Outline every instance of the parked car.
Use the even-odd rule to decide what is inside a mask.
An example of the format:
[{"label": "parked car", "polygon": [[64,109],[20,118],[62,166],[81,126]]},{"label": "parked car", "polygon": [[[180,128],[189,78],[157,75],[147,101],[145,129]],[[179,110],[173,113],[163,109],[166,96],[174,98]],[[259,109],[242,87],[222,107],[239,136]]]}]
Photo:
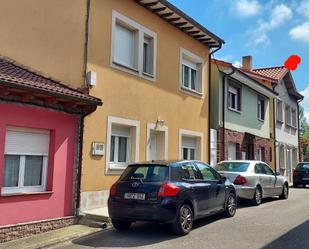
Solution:
[{"label": "parked car", "polygon": [[307,183],[308,185],[309,183],[309,162],[303,162],[298,164],[293,172],[293,186],[296,187],[300,187],[298,186],[305,187]]},{"label": "parked car", "polygon": [[289,187],[287,179],[279,173],[275,173],[267,164],[261,161],[239,160],[233,161],[223,161],[218,164],[214,167],[219,173],[225,176],[231,180],[235,185],[237,196],[244,199],[250,199],[254,205],[260,205],[263,198],[267,197],[278,196],[282,199],[287,199],[289,192]]},{"label": "parked car", "polygon": [[216,213],[223,212],[227,218],[235,215],[237,202],[235,188],[226,178],[222,176],[208,165],[199,161],[156,161],[129,165],[116,183],[112,185],[108,202],[109,215],[111,219],[113,226],[118,230],[128,229],[133,222],[140,221],[153,221],[163,223],[169,223],[175,233],[182,235],[189,234],[194,220],[211,215]]}]

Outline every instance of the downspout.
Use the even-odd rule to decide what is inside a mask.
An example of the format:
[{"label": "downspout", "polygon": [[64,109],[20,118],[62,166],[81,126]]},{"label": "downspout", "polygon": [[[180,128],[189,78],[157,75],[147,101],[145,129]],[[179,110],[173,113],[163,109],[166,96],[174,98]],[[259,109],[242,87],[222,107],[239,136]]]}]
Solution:
[{"label": "downspout", "polygon": [[210,166],[211,160],[211,140],[210,142],[211,134],[210,119],[211,101],[211,55],[212,55],[218,51],[222,48],[222,44],[220,43],[219,47],[215,49],[215,50],[210,53],[209,52],[208,61],[208,75],[209,87],[208,91],[209,95],[208,100],[208,136],[209,140],[208,145],[208,162]]},{"label": "downspout", "polygon": [[86,0],[86,12],[85,29],[85,35],[84,40],[85,38],[84,47],[84,63],[83,61],[84,66],[84,70],[83,74],[85,85],[85,87],[88,91],[89,93],[89,89],[86,82],[87,71],[88,55],[88,50],[89,32],[89,28],[90,10],[90,1],[92,0]]},{"label": "downspout", "polygon": [[298,101],[297,102],[297,118],[298,116],[297,120],[298,134],[298,158],[299,160],[297,161],[301,162],[301,151],[300,136],[300,127],[299,112],[299,102],[303,100],[302,99]]},{"label": "downspout", "polygon": [[[279,170],[279,167],[278,170],[277,169],[277,154],[276,137],[276,115],[275,102],[276,102],[274,98],[273,99],[273,133],[274,139],[273,137],[274,143],[274,149],[273,153],[274,161],[275,171],[280,171]],[[275,90],[274,88],[276,87],[273,87],[273,91]]]}]

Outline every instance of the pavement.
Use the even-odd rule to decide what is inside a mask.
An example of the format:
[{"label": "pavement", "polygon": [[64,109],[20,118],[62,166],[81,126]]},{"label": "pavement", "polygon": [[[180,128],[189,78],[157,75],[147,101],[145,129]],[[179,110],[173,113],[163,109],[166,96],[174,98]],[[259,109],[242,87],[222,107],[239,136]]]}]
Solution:
[{"label": "pavement", "polygon": [[[194,227],[190,234],[186,236],[177,236],[171,233],[169,226],[150,223],[135,223],[130,230],[123,232],[119,232],[110,227],[103,230],[79,225],[61,229],[15,241],[9,242],[4,244],[0,244],[0,248],[10,249],[15,248],[22,249],[27,248],[70,249],[94,248],[98,249],[103,248],[114,249],[126,248],[151,249],[161,248],[168,249],[179,249],[183,248],[190,249],[226,249],[224,248],[251,249],[259,248],[268,249],[309,249],[309,188],[305,189],[292,189],[290,191],[290,196],[288,200],[280,200],[277,198],[270,198],[265,200],[262,205],[255,207],[246,201],[241,201],[235,217],[231,218],[225,218],[221,215],[217,215],[200,220],[195,222]],[[75,237],[70,237],[68,233],[74,234]]]}]

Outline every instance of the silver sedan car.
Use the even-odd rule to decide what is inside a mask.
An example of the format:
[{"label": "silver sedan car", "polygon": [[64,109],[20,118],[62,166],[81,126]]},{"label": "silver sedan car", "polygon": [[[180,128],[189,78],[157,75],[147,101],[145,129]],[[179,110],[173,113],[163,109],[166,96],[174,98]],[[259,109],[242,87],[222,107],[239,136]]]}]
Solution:
[{"label": "silver sedan car", "polygon": [[267,197],[278,196],[282,199],[287,199],[289,192],[289,187],[287,179],[279,173],[275,173],[266,163],[261,161],[241,160],[234,161],[223,161],[217,164],[214,168],[221,174],[228,178],[234,184],[239,198],[250,199],[254,205],[261,205],[262,199]]}]

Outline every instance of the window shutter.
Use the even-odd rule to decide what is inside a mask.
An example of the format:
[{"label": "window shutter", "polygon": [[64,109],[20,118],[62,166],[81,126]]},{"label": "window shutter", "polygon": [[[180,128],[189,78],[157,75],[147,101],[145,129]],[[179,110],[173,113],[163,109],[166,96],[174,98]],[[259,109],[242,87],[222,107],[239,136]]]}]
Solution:
[{"label": "window shutter", "polygon": [[196,139],[191,137],[182,137],[182,147],[194,148],[198,147],[196,145]]},{"label": "window shutter", "polygon": [[121,125],[113,124],[112,127],[112,135],[115,136],[126,137],[130,137],[130,127],[123,126]]},{"label": "window shutter", "polygon": [[42,132],[28,131],[11,130],[7,130],[6,134],[5,147],[5,154],[31,155],[48,155],[49,149],[49,132]]}]

